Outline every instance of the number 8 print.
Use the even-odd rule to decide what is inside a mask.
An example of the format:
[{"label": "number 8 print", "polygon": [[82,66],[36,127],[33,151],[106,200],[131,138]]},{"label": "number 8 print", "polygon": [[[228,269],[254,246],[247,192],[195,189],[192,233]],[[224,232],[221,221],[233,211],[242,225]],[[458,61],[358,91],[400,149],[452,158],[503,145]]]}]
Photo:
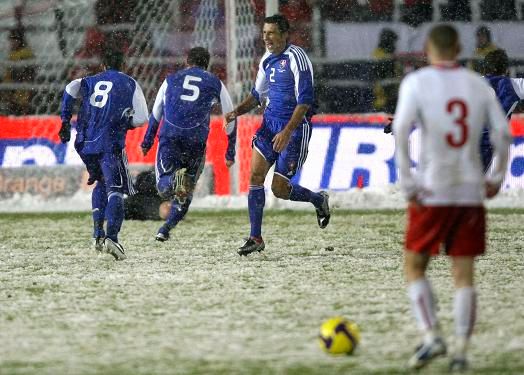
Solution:
[{"label": "number 8 print", "polygon": [[[98,81],[95,86],[93,94],[90,97],[90,105],[100,108],[104,107],[107,102],[109,93],[113,87],[113,83],[109,81]],[[99,101],[95,100],[100,97],[103,98]],[[103,89],[100,87],[105,86]]]}]

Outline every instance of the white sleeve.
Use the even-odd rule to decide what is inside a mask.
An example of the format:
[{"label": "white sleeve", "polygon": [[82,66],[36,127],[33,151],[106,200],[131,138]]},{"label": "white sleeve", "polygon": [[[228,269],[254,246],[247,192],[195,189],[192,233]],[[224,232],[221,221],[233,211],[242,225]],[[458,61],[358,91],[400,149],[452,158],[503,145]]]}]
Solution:
[{"label": "white sleeve", "polygon": [[221,82],[220,101],[222,108],[222,113],[226,113],[230,112],[234,110],[234,106],[232,100],[228,91],[225,85]]},{"label": "white sleeve", "polygon": [[509,154],[509,149],[512,138],[510,134],[509,125],[502,108],[497,98],[490,90],[486,90],[488,123],[490,135],[490,142],[494,149],[493,163],[494,167],[490,169],[486,177],[487,181],[500,185],[503,181],[506,172]]},{"label": "white sleeve", "polygon": [[134,113],[132,123],[133,127],[139,127],[144,126],[148,119],[149,115],[146,101],[142,90],[139,84],[135,81],[136,85],[133,97],[133,107]]},{"label": "white sleeve", "polygon": [[416,180],[411,171],[411,161],[409,153],[409,138],[414,122],[417,118],[417,104],[415,88],[413,77],[408,75],[402,82],[400,86],[397,107],[394,117],[393,128],[393,132],[395,139],[395,154],[396,164],[399,172],[400,186],[406,197],[410,197],[417,192],[418,187]]},{"label": "white sleeve", "polygon": [[269,86],[264,69],[263,64],[269,53],[266,53],[261,60],[255,81],[255,85],[252,91],[253,96],[262,104],[267,96],[269,90]]},{"label": "white sleeve", "polygon": [[66,86],[65,91],[72,97],[76,99],[79,97],[79,93],[81,85],[81,79],[76,79],[72,81]]},{"label": "white sleeve", "polygon": [[[222,109],[222,113],[224,114],[230,112],[234,110],[234,106],[232,100],[228,91],[225,85],[221,82],[220,101]],[[236,119],[228,123],[225,129],[226,130],[226,134],[229,135],[234,131],[236,123]]]},{"label": "white sleeve", "polygon": [[157,122],[161,122],[160,121],[163,115],[164,107],[165,94],[167,89],[168,83],[167,85],[167,80],[164,80],[157,94],[152,111],[152,114]]},{"label": "white sleeve", "polygon": [[511,78],[511,82],[514,89],[516,93],[519,97],[520,99],[524,99],[524,78]]}]

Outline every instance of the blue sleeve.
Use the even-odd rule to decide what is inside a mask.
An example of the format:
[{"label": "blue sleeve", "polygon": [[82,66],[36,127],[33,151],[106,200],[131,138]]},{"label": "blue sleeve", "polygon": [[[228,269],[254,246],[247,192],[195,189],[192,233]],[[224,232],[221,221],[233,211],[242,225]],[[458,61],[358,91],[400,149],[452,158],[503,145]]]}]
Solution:
[{"label": "blue sleeve", "polygon": [[149,121],[147,130],[141,145],[142,148],[150,149],[152,146],[159,127],[159,123],[155,118],[153,114],[151,114],[149,118]]},{"label": "blue sleeve", "polygon": [[234,128],[232,132],[228,134],[228,144],[225,156],[226,160],[233,161],[235,160],[236,150],[237,127],[236,119],[235,122]]}]

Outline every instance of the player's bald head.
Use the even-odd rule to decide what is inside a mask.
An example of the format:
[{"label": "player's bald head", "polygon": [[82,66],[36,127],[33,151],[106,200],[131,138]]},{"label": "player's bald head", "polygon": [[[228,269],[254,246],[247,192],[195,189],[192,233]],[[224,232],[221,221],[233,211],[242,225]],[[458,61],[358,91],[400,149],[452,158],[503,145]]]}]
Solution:
[{"label": "player's bald head", "polygon": [[440,57],[448,59],[453,59],[457,56],[460,51],[460,47],[459,36],[457,31],[452,25],[446,24],[442,24],[433,27],[430,31],[428,37],[427,41],[429,46],[428,47],[433,49]]}]

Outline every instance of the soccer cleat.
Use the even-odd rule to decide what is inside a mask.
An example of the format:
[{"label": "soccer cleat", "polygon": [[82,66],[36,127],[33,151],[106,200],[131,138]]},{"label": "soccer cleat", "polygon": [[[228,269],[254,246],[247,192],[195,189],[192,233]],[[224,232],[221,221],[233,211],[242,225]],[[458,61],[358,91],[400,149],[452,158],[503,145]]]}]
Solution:
[{"label": "soccer cleat", "polygon": [[464,357],[455,357],[453,358],[452,358],[449,364],[449,372],[453,373],[454,372],[464,372],[468,370],[468,362],[466,358]]},{"label": "soccer cleat", "polygon": [[322,229],[326,228],[329,223],[330,219],[329,196],[326,191],[322,191],[318,194],[323,195],[324,199],[320,207],[321,208],[316,208],[317,220],[319,227]]},{"label": "soccer cleat", "polygon": [[95,237],[97,238],[93,238],[93,246],[96,252],[102,252],[104,249],[104,238],[102,237]]},{"label": "soccer cleat", "polygon": [[117,260],[123,260],[127,258],[125,251],[122,245],[117,242],[115,242],[109,238],[106,237],[104,241],[104,245],[106,252],[110,254]]},{"label": "soccer cleat", "polygon": [[162,226],[158,231],[155,237],[155,240],[162,242],[164,242],[168,240],[170,238],[169,229],[164,226]]},{"label": "soccer cleat", "polygon": [[188,195],[187,184],[187,173],[186,175],[187,169],[182,167],[175,172],[175,177],[174,181],[175,183],[175,187],[174,192],[175,198],[181,205],[185,203]]},{"label": "soccer cleat", "polygon": [[412,369],[419,369],[425,366],[438,356],[445,355],[447,351],[446,345],[442,338],[438,337],[428,344],[424,343],[420,345],[416,348],[415,354],[409,359],[408,363],[408,367]]},{"label": "soccer cleat", "polygon": [[240,247],[237,252],[240,256],[246,256],[254,252],[260,252],[264,250],[265,246],[264,242],[261,238],[257,239],[251,237],[246,240],[246,241],[243,246]]}]

